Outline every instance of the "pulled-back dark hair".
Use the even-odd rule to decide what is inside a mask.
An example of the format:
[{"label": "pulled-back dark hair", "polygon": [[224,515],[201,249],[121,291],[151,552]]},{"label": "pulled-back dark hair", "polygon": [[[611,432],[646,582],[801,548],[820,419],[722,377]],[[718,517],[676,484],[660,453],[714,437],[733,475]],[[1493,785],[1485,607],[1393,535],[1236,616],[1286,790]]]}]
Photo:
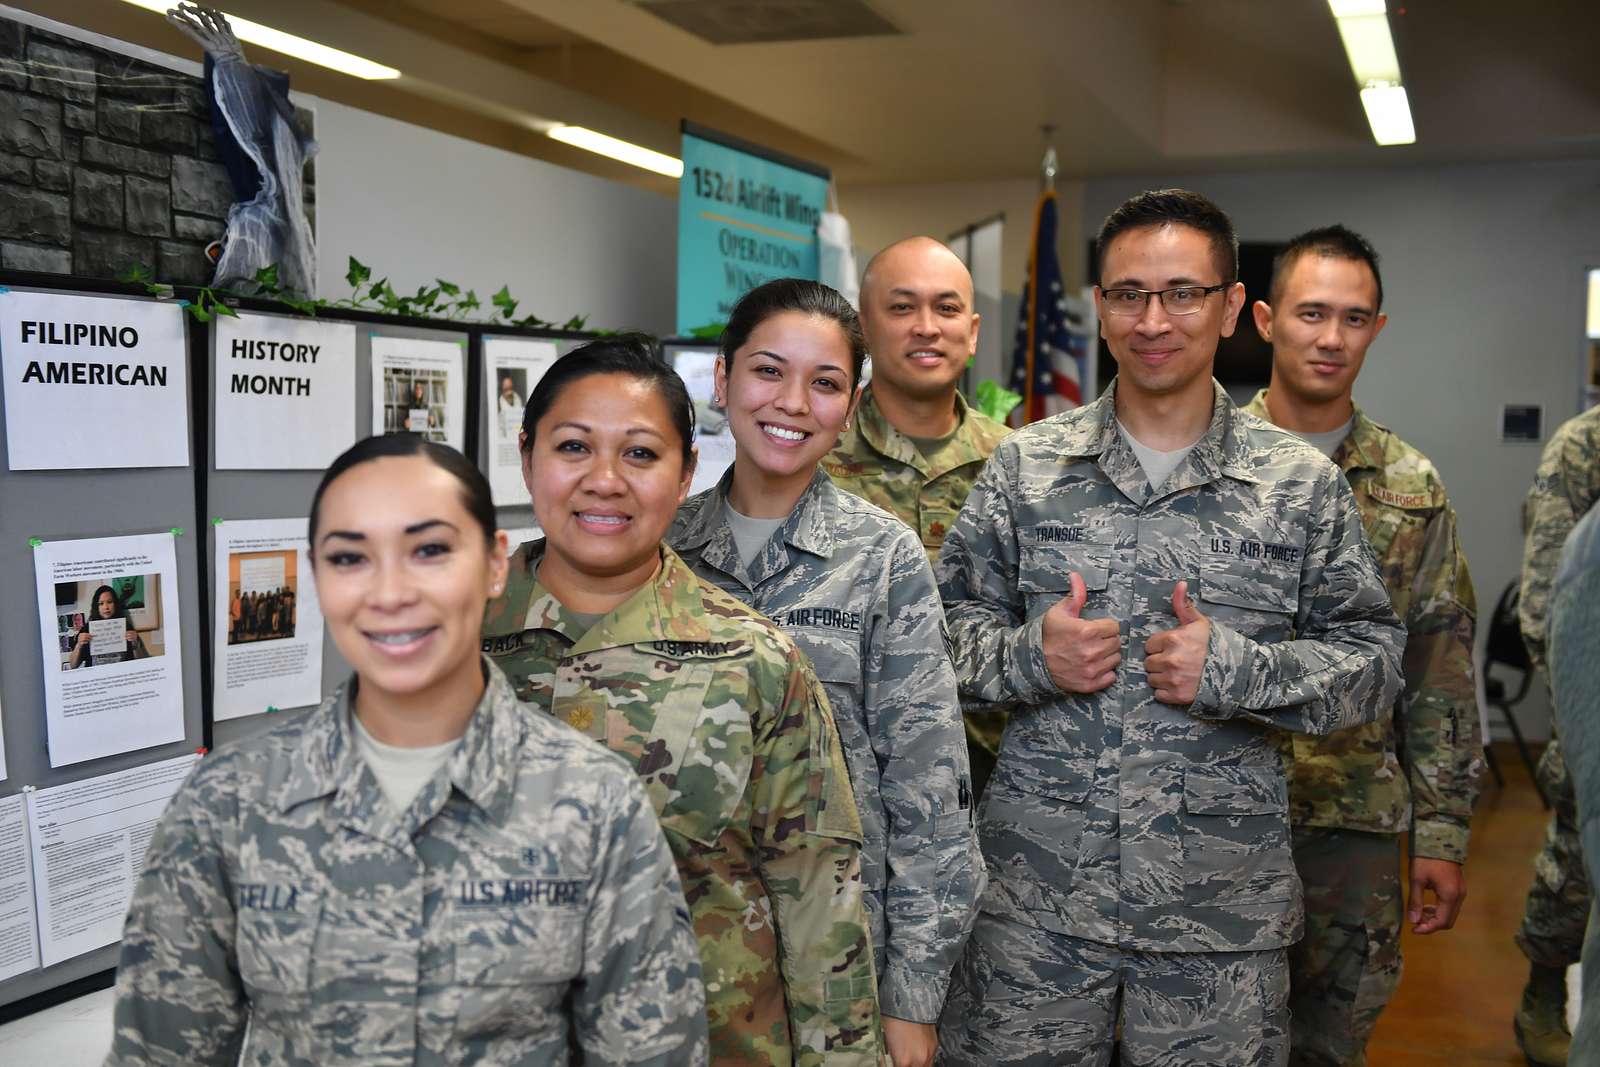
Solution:
[{"label": "pulled-back dark hair", "polygon": [[650,384],[666,403],[674,426],[680,438],[683,461],[686,465],[691,461],[694,430],[694,411],[685,384],[671,365],[658,353],[654,339],[644,333],[625,333],[590,342],[564,354],[552,364],[532,389],[526,403],[522,424],[525,435],[523,451],[532,449],[537,424],[547,413],[564,390],[574,382],[595,374],[620,374]]},{"label": "pulled-back dark hair", "polygon": [[1383,298],[1383,288],[1379,266],[1379,257],[1372,245],[1361,235],[1340,224],[1335,224],[1311,230],[1293,237],[1274,259],[1271,283],[1269,290],[1269,302],[1275,307],[1281,299],[1283,283],[1289,271],[1303,255],[1312,254],[1328,258],[1336,258],[1365,263],[1371,269],[1377,288],[1377,306],[1374,311],[1381,309]]},{"label": "pulled-back dark hair", "polygon": [[1222,275],[1221,282],[1230,285],[1238,279],[1238,240],[1230,219],[1217,205],[1199,193],[1175,188],[1145,191],[1127,200],[1107,216],[1095,241],[1096,273],[1101,283],[1106,251],[1115,238],[1132,230],[1177,224],[1190,227],[1209,237],[1216,262]]},{"label": "pulled-back dark hair", "polygon": [[769,281],[749,291],[737,302],[719,339],[719,351],[730,370],[734,353],[746,344],[752,332],[767,319],[784,312],[795,312],[831,320],[841,328],[850,349],[852,386],[859,382],[867,351],[867,347],[857,311],[841,293],[819,282],[796,278],[783,278]]},{"label": "pulled-back dark hair", "polygon": [[371,436],[358,442],[338,457],[328,468],[313,495],[308,525],[308,539],[314,549],[319,521],[320,506],[327,489],[340,475],[361,464],[382,458],[421,456],[459,481],[465,508],[482,530],[486,541],[493,544],[497,526],[491,489],[483,474],[459,451],[408,432]]}]

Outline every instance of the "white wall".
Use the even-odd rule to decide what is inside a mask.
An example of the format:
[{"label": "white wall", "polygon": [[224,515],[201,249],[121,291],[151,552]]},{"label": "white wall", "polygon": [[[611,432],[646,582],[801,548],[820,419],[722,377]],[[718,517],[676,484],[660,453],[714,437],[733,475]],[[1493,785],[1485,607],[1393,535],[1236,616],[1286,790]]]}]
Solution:
[{"label": "white wall", "polygon": [[664,334],[673,328],[676,264],[676,203],[673,199],[325,100],[313,100],[320,150],[316,164],[319,296],[331,299],[350,295],[343,277],[351,254],[405,293],[440,277],[474,289],[483,300],[505,283],[521,302],[518,314],[532,313],[558,322],[578,313],[589,314],[589,326],[615,329],[638,328]]},{"label": "white wall", "polygon": [[[1539,459],[1539,445],[1500,443],[1498,416],[1502,403],[1538,403],[1546,409],[1546,434],[1578,411],[1584,347],[1585,267],[1600,264],[1600,160],[1380,170],[1160,176],[1091,181],[1084,196],[1083,232],[1094,233],[1105,215],[1130,194],[1159,185],[1177,185],[1202,191],[1230,213],[1242,240],[1282,240],[1314,226],[1340,221],[1368,237],[1380,253],[1389,325],[1369,353],[1355,392],[1357,404],[1427,454],[1438,467],[1461,520],[1461,536],[1473,571],[1482,624],[1504,588],[1518,574],[1521,550],[1520,507]],[[1547,700],[1538,688],[1522,716],[1531,735],[1547,732]]]}]

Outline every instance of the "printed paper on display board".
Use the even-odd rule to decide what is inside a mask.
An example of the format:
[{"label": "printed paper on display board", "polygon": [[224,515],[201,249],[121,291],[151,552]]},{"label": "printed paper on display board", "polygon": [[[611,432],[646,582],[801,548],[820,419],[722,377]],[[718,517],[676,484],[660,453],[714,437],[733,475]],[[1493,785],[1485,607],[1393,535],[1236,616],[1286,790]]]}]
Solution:
[{"label": "printed paper on display board", "polygon": [[215,467],[219,470],[321,470],[356,441],[355,394],[355,325],[245,314],[215,320]]},{"label": "printed paper on display board", "polygon": [[[46,732],[52,768],[177,741],[184,737],[181,601],[178,588],[174,533],[42,542],[33,548],[44,677]],[[121,622],[121,642],[113,635]]]},{"label": "printed paper on display board", "polygon": [[119,941],[135,884],[144,865],[146,848],[168,803],[200,757],[193,754],[25,794],[40,956],[45,967]]},{"label": "printed paper on display board", "polygon": [[514,553],[520,545],[544,537],[543,530],[537,525],[525,527],[505,528],[508,539],[508,553]]},{"label": "printed paper on display board", "polygon": [[4,736],[4,716],[3,709],[0,709],[0,781],[4,781],[8,777]]},{"label": "printed paper on display board", "polygon": [[3,365],[8,463],[11,470],[54,470],[184,466],[190,464],[186,332],[182,308],[165,302],[12,291],[0,293],[0,361]]},{"label": "printed paper on display board", "polygon": [[325,627],[309,562],[306,518],[224,521],[215,524],[214,677],[214,719],[220,721],[268,711],[313,705],[320,702]]},{"label": "printed paper on display board", "polygon": [[31,855],[24,793],[0,799],[0,982],[40,967],[40,956]]},{"label": "printed paper on display board", "polygon": [[460,450],[464,448],[465,379],[462,342],[376,335],[371,337],[372,409],[372,433],[381,434],[406,430]]},{"label": "printed paper on display board", "polygon": [[683,380],[696,410],[696,435],[697,463],[690,490],[692,495],[714,487],[734,461],[735,446],[725,415],[712,408],[714,393],[714,373],[717,354],[715,348],[699,349],[684,349],[672,350],[671,357],[675,369]]},{"label": "printed paper on display board", "polygon": [[483,341],[489,441],[486,457],[494,503],[501,508],[526,503],[528,495],[522,477],[518,440],[523,412],[529,393],[559,355],[555,342],[487,336]]}]

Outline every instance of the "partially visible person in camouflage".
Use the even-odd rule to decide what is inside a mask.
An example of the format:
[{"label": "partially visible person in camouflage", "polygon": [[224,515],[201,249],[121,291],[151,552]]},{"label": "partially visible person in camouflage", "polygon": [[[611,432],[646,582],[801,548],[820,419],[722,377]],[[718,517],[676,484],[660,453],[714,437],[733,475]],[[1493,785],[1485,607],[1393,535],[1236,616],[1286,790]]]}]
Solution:
[{"label": "partially visible person in camouflage", "polygon": [[[1009,428],[970,407],[958,389],[960,379],[976,349],[980,323],[970,272],[950,249],[930,237],[911,237],[888,246],[870,260],[862,278],[860,319],[871,358],[872,378],[862,390],[853,426],[847,427],[822,465],[838,486],[893,513],[917,532],[931,565],[983,464]],[[969,703],[963,717],[975,796],[980,796],[994,766],[1007,718],[1003,707]]]},{"label": "partially visible person in camouflage", "polygon": [[712,1062],[731,1066],[878,1065],[883,1048],[871,934],[863,901],[862,832],[838,735],[821,686],[796,645],[769,621],[697,577],[661,541],[692,480],[691,415],[684,384],[641,337],[586,344],[557,360],[531,393],[523,425],[523,470],[545,538],[521,546],[511,559],[509,584],[483,617],[483,650],[507,672],[520,697],[605,743],[632,763],[658,813],[681,874],[705,972]]},{"label": "partially visible person in camouflage", "polygon": [[1371,721],[1398,696],[1404,633],[1389,604],[1350,489],[1335,467],[1303,441],[1239,411],[1210,376],[1218,341],[1233,330],[1246,295],[1237,279],[1237,244],[1228,217],[1198,193],[1165,189],[1136,196],[1109,215],[1098,237],[1100,326],[1120,373],[1099,401],[1020,429],[997,447],[945,542],[937,570],[965,693],[1017,703],[978,822],[990,883],[941,1020],[941,1053],[956,1067],[1107,1063],[1115,1030],[1140,1063],[1281,1065],[1288,1048],[1286,949],[1301,936],[1303,913],[1290,845],[1287,787],[1275,730],[1325,734]]},{"label": "partially visible person in camouflage", "polygon": [[331,467],[311,507],[313,573],[330,634],[356,674],[320,707],[204,759],[174,797],[150,842],[124,931],[109,1065],[271,1064],[298,1067],[414,1064],[566,1065],[570,1047],[585,1064],[706,1064],[707,1036],[700,961],[674,863],[643,789],[622,759],[518,701],[502,673],[478,653],[478,622],[488,598],[506,579],[506,547],[483,476],[457,452],[405,434],[357,444]]},{"label": "partially visible person in camouflage", "polygon": [[[1555,731],[1536,768],[1540,785],[1553,808],[1516,939],[1531,964],[1530,977],[1513,1023],[1519,1042],[1529,1060],[1540,1067],[1567,1063],[1569,1039],[1565,1018],[1565,969],[1579,961],[1590,909],[1591,886],[1584,872],[1573,790]],[[1525,537],[1519,598],[1520,627],[1534,667],[1546,675],[1547,625],[1552,584],[1563,544],[1577,522],[1600,497],[1600,407],[1580,414],[1562,425],[1547,444],[1524,507]]]},{"label": "partially visible person in camouflage", "polygon": [[849,416],[865,349],[856,313],[839,293],[815,281],[781,278],[753,289],[735,305],[721,339],[714,392],[738,447],[734,463],[717,486],[692,498],[681,508],[668,540],[698,576],[754,607],[780,625],[809,657],[825,687],[842,742],[865,833],[863,871],[876,955],[885,1038],[895,1067],[931,1067],[936,1045],[936,1025],[952,970],[971,926],[983,883],[956,683],[938,591],[917,536],[890,513],[837,488],[817,464]]},{"label": "partially visible person in camouflage", "polygon": [[[1402,699],[1369,725],[1323,737],[1285,733],[1280,739],[1288,764],[1295,860],[1305,891],[1307,934],[1290,950],[1292,1063],[1306,1067],[1363,1067],[1367,1042],[1400,980],[1402,921],[1409,920],[1415,933],[1430,934],[1453,926],[1466,893],[1462,869],[1481,769],[1482,742],[1472,664],[1476,601],[1454,514],[1437,471],[1424,455],[1354,406],[1351,393],[1369,347],[1386,323],[1377,254],[1364,238],[1341,226],[1329,226],[1291,238],[1275,263],[1269,298],[1253,305],[1256,328],[1273,349],[1272,382],[1244,410],[1297,434],[1334,460],[1352,489],[1390,599],[1407,630]],[[1409,911],[1402,892],[1400,834],[1410,831]]]}]

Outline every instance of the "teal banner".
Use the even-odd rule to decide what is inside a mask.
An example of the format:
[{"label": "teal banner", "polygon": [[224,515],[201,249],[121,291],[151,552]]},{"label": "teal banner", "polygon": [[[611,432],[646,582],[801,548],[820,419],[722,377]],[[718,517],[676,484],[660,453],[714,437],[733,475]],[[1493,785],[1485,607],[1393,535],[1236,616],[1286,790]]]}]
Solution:
[{"label": "teal banner", "polygon": [[746,292],[768,280],[783,277],[819,278],[819,259],[815,227],[825,207],[829,180],[827,170],[685,124],[682,149],[683,171],[680,187],[678,248],[677,331],[682,336],[703,335],[726,321],[735,302]]}]

